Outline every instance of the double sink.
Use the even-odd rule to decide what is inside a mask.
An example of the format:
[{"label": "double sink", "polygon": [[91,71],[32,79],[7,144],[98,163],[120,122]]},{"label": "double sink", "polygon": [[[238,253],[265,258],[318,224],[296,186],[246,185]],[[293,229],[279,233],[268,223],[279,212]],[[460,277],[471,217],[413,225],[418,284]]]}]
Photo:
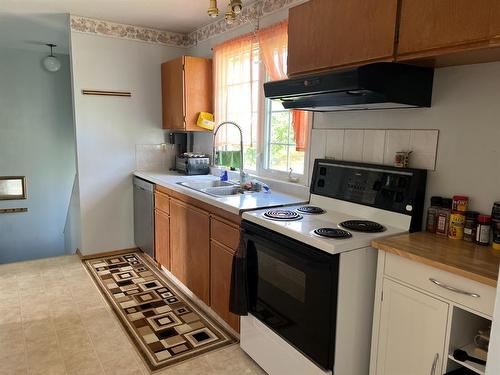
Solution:
[{"label": "double sink", "polygon": [[219,197],[238,195],[244,193],[244,189],[241,188],[239,184],[236,184],[232,182],[215,180],[205,180],[203,181],[192,181],[178,182],[179,186],[180,185],[212,196]]}]

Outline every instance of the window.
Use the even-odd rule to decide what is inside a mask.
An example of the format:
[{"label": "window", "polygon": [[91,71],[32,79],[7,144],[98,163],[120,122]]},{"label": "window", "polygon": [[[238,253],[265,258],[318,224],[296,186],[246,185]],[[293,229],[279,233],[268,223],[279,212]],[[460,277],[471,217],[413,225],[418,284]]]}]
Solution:
[{"label": "window", "polygon": [[292,123],[292,112],[284,108],[279,102],[266,99],[266,118],[265,122],[266,140],[264,144],[265,150],[265,169],[272,171],[288,172],[292,170],[294,174],[303,175],[305,162],[305,152],[296,150],[294,130]]},{"label": "window", "polygon": [[[290,168],[297,177],[305,176],[306,153],[309,131],[309,119],[303,115],[296,117],[301,112],[285,110],[279,102],[271,101],[264,98],[263,84],[267,78],[276,79],[286,78],[287,26],[285,21],[276,26],[258,31],[258,38],[252,33],[215,47],[214,52],[215,86],[215,114],[218,123],[225,121],[235,121],[243,130],[244,167],[248,172],[278,178],[287,178]],[[240,135],[235,127],[229,125],[219,130],[216,141],[217,164],[238,168],[240,164]]]}]

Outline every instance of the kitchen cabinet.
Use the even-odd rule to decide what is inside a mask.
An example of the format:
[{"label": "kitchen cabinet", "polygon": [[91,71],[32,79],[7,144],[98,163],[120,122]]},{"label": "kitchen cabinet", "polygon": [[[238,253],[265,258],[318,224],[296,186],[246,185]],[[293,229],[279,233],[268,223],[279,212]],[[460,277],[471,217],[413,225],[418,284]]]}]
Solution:
[{"label": "kitchen cabinet", "polygon": [[155,253],[157,262],[168,270],[171,270],[170,263],[170,219],[167,214],[160,210],[156,209],[155,212]]},{"label": "kitchen cabinet", "polygon": [[170,224],[169,211],[170,200],[168,195],[157,190],[154,192],[155,222],[154,228],[155,238],[155,253],[156,261],[162,266],[169,270],[170,270]]},{"label": "kitchen cabinet", "polygon": [[417,57],[432,56],[438,56],[442,54],[476,48],[487,45],[490,37],[490,21],[493,4],[498,0],[479,0],[475,1],[465,0],[401,0],[397,54],[398,60],[413,59]]},{"label": "kitchen cabinet", "polygon": [[234,314],[229,311],[229,303],[232,267],[232,263],[235,250],[223,245],[212,239],[211,244],[211,285],[211,306],[214,311],[236,331],[239,331],[239,316]]},{"label": "kitchen cabinet", "polygon": [[182,56],[167,62],[163,63],[161,67],[162,85],[163,129],[186,131],[208,131],[196,125],[197,119],[200,112],[206,112],[213,113],[212,60],[203,58],[187,56]]},{"label": "kitchen cabinet", "polygon": [[210,229],[209,214],[205,211],[176,199],[170,199],[170,228],[171,272],[186,286],[208,306],[210,303],[210,244],[209,233]]},{"label": "kitchen cabinet", "polygon": [[[453,358],[452,353],[457,349],[470,350],[477,332],[490,327],[495,304],[499,260],[490,252],[484,251],[471,243],[440,238],[425,232],[419,232],[377,239],[372,242],[372,246],[378,249],[377,271],[372,334],[370,366],[370,375],[415,374],[437,374],[447,373],[463,365],[475,367],[479,373],[484,373],[484,366],[468,362],[465,364]],[[430,371],[436,359],[435,372]]]},{"label": "kitchen cabinet", "polygon": [[380,333],[378,347],[378,354],[376,375],[415,375],[428,374],[435,375],[442,374],[442,369],[445,353],[446,331],[449,305],[446,303],[393,281],[384,278],[383,285],[383,298],[380,317]]},{"label": "kitchen cabinet", "polygon": [[293,76],[301,74],[347,66],[359,65],[377,61],[393,61],[398,0],[311,0],[305,3],[290,9],[289,14],[288,39],[288,75]]},{"label": "kitchen cabinet", "polygon": [[492,39],[492,43],[498,45],[500,45],[500,1],[494,1],[493,9],[492,10],[490,20],[490,35]]}]

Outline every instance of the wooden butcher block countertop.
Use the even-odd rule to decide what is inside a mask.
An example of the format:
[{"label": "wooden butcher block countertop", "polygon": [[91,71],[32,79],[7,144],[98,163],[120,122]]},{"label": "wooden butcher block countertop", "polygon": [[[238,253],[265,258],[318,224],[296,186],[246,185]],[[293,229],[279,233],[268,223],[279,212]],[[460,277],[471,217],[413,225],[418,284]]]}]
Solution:
[{"label": "wooden butcher block countertop", "polygon": [[378,239],[372,242],[372,246],[378,249],[404,257],[436,268],[441,269],[478,282],[495,287],[497,286],[500,258],[500,251],[494,251],[490,246],[481,246],[460,240],[454,240],[437,236],[433,234],[425,232],[415,232],[417,233],[406,234]]}]

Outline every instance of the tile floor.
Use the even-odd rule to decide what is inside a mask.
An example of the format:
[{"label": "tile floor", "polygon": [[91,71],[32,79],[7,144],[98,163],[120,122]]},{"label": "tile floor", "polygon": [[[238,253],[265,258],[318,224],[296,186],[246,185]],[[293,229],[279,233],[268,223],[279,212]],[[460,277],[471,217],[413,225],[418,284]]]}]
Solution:
[{"label": "tile floor", "polygon": [[[104,374],[151,374],[116,317],[99,292],[77,256],[63,256],[40,260],[0,265],[0,374],[36,374],[59,375],[87,374],[91,375]],[[181,374],[248,374],[252,375],[265,373],[236,345],[207,354],[171,367],[154,374],[176,375]]]}]

